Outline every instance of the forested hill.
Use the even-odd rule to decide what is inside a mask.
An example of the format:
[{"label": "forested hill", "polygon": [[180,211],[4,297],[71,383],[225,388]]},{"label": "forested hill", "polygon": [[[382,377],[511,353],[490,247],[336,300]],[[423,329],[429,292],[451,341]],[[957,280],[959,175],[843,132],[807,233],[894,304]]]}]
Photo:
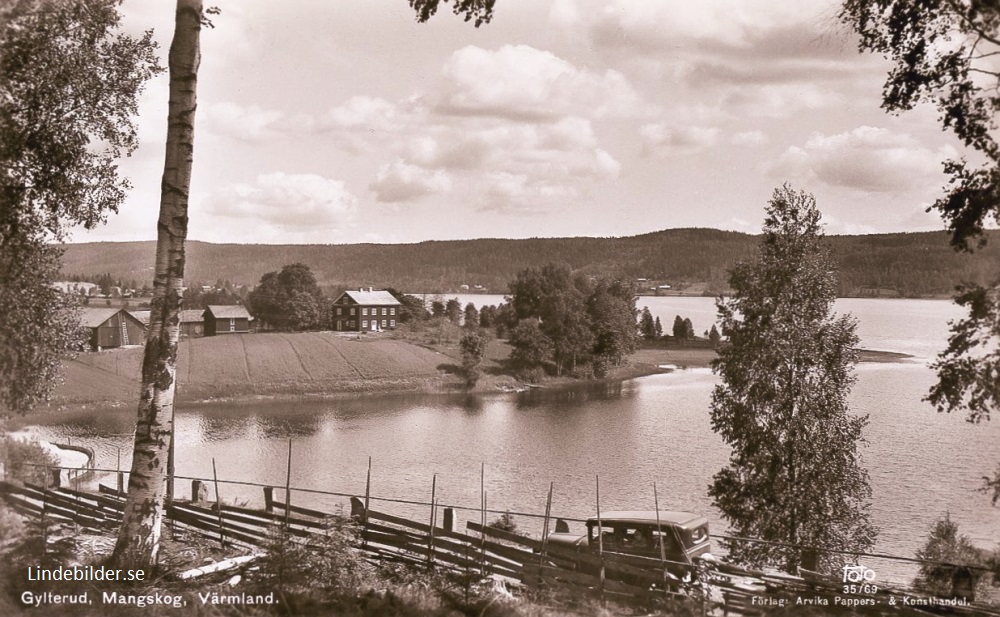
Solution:
[{"label": "forested hill", "polygon": [[[694,284],[710,293],[726,289],[727,269],[753,252],[758,236],[708,229],[676,229],[623,238],[578,238],[488,239],[424,242],[415,244],[291,245],[246,245],[188,242],[187,281],[209,283],[227,279],[235,284],[255,285],[263,274],[299,261],[310,266],[323,287],[346,288],[363,286],[392,287],[408,291],[454,292],[462,285],[480,285],[494,293],[504,293],[507,283],[520,269],[549,262],[564,263],[585,273],[608,273],[669,283],[676,288]],[[840,269],[841,296],[872,295],[875,290],[907,296],[949,295],[958,281],[968,280],[984,283],[1000,275],[1000,232],[990,232],[989,246],[973,255],[954,253],[944,232],[852,236],[831,236],[827,238]],[[143,284],[151,280],[155,242],[67,244],[62,267],[65,276],[111,274],[114,278]]]}]

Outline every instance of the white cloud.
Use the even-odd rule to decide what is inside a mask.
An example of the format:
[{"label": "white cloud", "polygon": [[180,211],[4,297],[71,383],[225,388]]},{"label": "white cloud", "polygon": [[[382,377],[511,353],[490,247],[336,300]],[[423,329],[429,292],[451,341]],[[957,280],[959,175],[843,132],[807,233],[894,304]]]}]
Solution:
[{"label": "white cloud", "polygon": [[575,0],[554,0],[550,9],[549,16],[549,20],[551,24],[557,27],[569,29],[573,28],[577,28],[581,20],[580,11]]},{"label": "white cloud", "polygon": [[329,110],[319,121],[320,128],[338,127],[343,128],[361,128],[369,130],[388,130],[394,127],[394,121],[397,114],[396,106],[382,98],[363,96],[353,96],[342,104]]},{"label": "white cloud", "polygon": [[717,144],[719,140],[720,129],[715,127],[682,126],[670,125],[662,123],[653,123],[642,126],[639,131],[645,154],[689,154],[707,149]]},{"label": "white cloud", "polygon": [[825,0],[803,0],[796,2],[705,0],[696,3],[679,0],[608,0],[591,12],[584,28],[593,43],[611,56],[611,66],[626,67],[660,83],[672,112],[696,101],[710,101],[722,111],[738,116],[788,117],[803,109],[827,109],[841,106],[847,99],[856,102],[859,85],[880,78],[886,68],[875,58],[861,55],[836,18],[835,8]]},{"label": "white cloud", "polygon": [[647,112],[646,106],[626,78],[619,71],[609,70],[601,74],[579,68],[549,52],[524,45],[506,45],[495,51],[468,46],[453,53],[442,69],[442,82],[438,97],[438,110],[446,114],[491,116],[524,121],[544,121],[569,115],[578,115],[593,118],[630,116]]},{"label": "white cloud", "polygon": [[207,106],[202,117],[198,119],[200,126],[213,133],[246,141],[259,141],[277,136],[277,124],[285,117],[282,112],[274,110],[267,110],[255,105],[244,107],[231,102],[220,102]]},{"label": "white cloud", "polygon": [[390,203],[397,202],[411,201],[430,194],[443,193],[450,191],[452,186],[451,180],[448,174],[442,170],[427,170],[417,166],[408,164],[400,160],[381,167],[369,188],[376,194],[377,201]]},{"label": "white cloud", "polygon": [[723,46],[738,49],[750,47],[763,33],[798,25],[814,17],[820,4],[816,2],[781,3],[770,0],[745,0],[735,3],[728,0],[702,0],[696,3],[683,0],[615,0],[606,3],[597,12],[589,33],[594,41],[607,46],[624,46],[649,52],[670,50],[695,44]]},{"label": "white cloud", "polygon": [[533,179],[524,174],[515,174],[504,172],[486,174],[483,179],[485,188],[479,195],[479,209],[485,211],[493,211],[505,214],[528,215],[539,214],[564,207],[567,201],[577,197],[577,190],[567,185],[550,183],[543,180]]},{"label": "white cloud", "polygon": [[460,189],[472,196],[474,202],[489,204],[489,208],[498,211],[520,211],[534,207],[549,209],[555,206],[554,200],[576,196],[594,184],[616,179],[621,172],[621,163],[601,147],[589,119],[570,116],[544,123],[523,122],[480,116],[449,118],[421,112],[410,116],[402,115],[399,131],[380,136],[384,147],[398,157],[397,161],[382,166],[370,186],[380,201],[397,202],[415,200],[428,194]]},{"label": "white cloud", "polygon": [[766,117],[781,118],[802,110],[814,110],[842,105],[845,96],[823,84],[801,83],[781,83],[779,84],[764,84],[753,87],[741,86],[733,87],[723,96],[721,104],[740,116],[749,117]]},{"label": "white cloud", "polygon": [[766,134],[759,130],[751,130],[753,131],[742,132],[734,134],[730,139],[730,143],[733,145],[742,146],[760,145],[768,142],[768,138]]},{"label": "white cloud", "polygon": [[343,182],[312,174],[290,174],[275,172],[258,176],[253,184],[236,184],[228,186],[207,198],[204,210],[208,215],[224,221],[230,226],[228,237],[239,237],[239,230],[258,230],[267,226],[286,235],[304,234],[335,236],[353,225],[357,208],[357,198],[347,191]]},{"label": "white cloud", "polygon": [[891,132],[886,129],[863,126],[850,131],[833,135],[813,134],[803,146],[791,146],[768,169],[772,175],[801,182],[820,182],[827,185],[874,193],[897,192],[918,192],[939,189],[944,179],[940,162],[955,155],[954,149],[948,146],[933,150],[923,145],[910,135]]}]

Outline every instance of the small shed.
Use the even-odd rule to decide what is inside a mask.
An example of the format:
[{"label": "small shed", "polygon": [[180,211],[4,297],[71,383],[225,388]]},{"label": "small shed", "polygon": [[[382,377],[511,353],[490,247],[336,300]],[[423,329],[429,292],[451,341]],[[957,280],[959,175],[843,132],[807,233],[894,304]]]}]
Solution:
[{"label": "small shed", "polygon": [[225,334],[246,333],[250,332],[250,324],[252,317],[245,307],[237,305],[209,305],[203,313],[205,337]]},{"label": "small shed", "polygon": [[205,336],[205,311],[200,309],[195,309],[191,310],[182,310],[180,313],[180,321],[179,325],[181,338],[196,338]]},{"label": "small shed", "polygon": [[97,350],[120,347],[128,345],[142,345],[145,341],[145,326],[142,321],[123,309],[114,307],[102,308],[88,308],[81,309],[81,325],[88,329],[90,346],[92,350]]}]

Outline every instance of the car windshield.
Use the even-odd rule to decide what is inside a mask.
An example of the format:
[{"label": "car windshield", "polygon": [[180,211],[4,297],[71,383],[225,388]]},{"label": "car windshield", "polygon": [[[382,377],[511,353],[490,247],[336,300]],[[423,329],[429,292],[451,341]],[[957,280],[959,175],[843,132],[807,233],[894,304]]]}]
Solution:
[{"label": "car windshield", "polygon": [[[616,552],[645,553],[656,554],[659,550],[659,540],[661,533],[657,528],[646,525],[630,524],[616,524],[612,522],[607,522],[598,527],[596,524],[589,526],[589,542],[592,547],[597,548],[599,541],[605,551]],[[676,538],[677,530],[670,526],[661,526],[664,549],[668,554],[677,554],[681,552]]]}]

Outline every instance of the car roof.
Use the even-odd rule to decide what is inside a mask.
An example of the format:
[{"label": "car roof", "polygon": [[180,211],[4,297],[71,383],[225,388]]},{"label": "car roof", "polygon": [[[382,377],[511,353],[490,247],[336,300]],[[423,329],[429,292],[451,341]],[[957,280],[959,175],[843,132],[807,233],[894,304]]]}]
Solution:
[{"label": "car roof", "polygon": [[[602,524],[616,523],[645,524],[655,525],[657,521],[657,513],[654,509],[646,511],[611,511],[602,513],[600,518]],[[668,511],[660,510],[659,515],[659,522],[663,525],[670,525],[687,528],[693,528],[707,523],[707,519],[702,516],[690,512],[678,511]],[[597,523],[597,516],[588,519],[588,525]]]}]

